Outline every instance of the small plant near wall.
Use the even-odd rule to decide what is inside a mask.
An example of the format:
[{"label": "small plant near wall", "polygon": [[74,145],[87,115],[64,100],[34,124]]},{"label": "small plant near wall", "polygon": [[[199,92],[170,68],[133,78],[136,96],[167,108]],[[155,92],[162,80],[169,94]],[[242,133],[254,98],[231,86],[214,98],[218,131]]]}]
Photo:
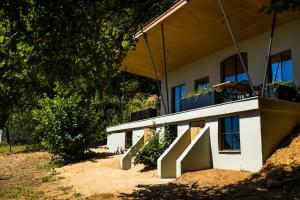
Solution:
[{"label": "small plant near wall", "polygon": [[154,117],[156,117],[159,109],[159,99],[157,95],[154,95],[137,93],[134,98],[133,97],[131,101],[129,101],[128,106],[130,113],[130,121],[135,121],[149,118]]},{"label": "small plant near wall", "polygon": [[206,87],[201,87],[194,91],[186,94],[182,99],[186,99],[192,97],[199,96],[210,93],[215,92],[219,92],[222,90],[213,87],[210,85]]},{"label": "small plant near wall", "polygon": [[191,93],[189,93],[186,95],[181,99],[182,111],[187,110],[203,107],[212,105],[223,102],[222,101],[221,96],[221,90],[213,87],[211,86],[207,86],[209,87],[202,87]]},{"label": "small plant near wall", "polygon": [[289,101],[300,102],[300,95],[299,88],[300,86],[296,87],[298,86],[294,83],[289,81],[290,82],[280,81],[275,81],[277,82],[273,82],[267,85],[266,92],[267,96],[271,98],[280,99]]},{"label": "small plant near wall", "polygon": [[157,165],[157,161],[158,159],[169,146],[171,142],[168,125],[165,125],[163,131],[155,131],[153,128],[151,131],[151,137],[147,143],[137,151],[134,154],[135,158],[134,159],[134,163],[137,164],[143,164],[147,167],[156,167]]}]

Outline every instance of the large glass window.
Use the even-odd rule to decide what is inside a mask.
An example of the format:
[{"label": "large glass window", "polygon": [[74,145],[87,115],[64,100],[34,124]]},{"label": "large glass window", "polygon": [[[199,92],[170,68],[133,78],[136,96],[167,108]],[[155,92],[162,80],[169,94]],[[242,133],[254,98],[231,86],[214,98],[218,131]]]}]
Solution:
[{"label": "large glass window", "polygon": [[194,84],[195,88],[195,90],[197,90],[201,88],[207,88],[209,85],[209,78],[207,75],[207,77],[196,80]]},{"label": "large glass window", "polygon": [[271,80],[272,82],[281,81],[292,81],[293,79],[293,65],[291,56],[291,52],[292,51],[288,50],[272,56],[270,60],[271,60],[271,76],[272,76]]},{"label": "large glass window", "polygon": [[223,118],[220,120],[221,126],[221,150],[240,150],[240,133],[239,116],[233,116],[231,117],[227,117]]},{"label": "large glass window", "polygon": [[[246,73],[244,70],[239,57],[238,54],[237,54],[228,58],[221,63],[221,76],[222,82],[226,82],[230,81],[235,82],[246,80],[248,80],[248,78]],[[247,53],[242,53],[241,55],[246,66],[247,68]]]},{"label": "large glass window", "polygon": [[186,88],[185,84],[181,85],[180,85],[173,88],[172,93],[172,112],[180,112],[182,109],[181,104],[181,100],[183,96],[184,96],[186,92]]}]

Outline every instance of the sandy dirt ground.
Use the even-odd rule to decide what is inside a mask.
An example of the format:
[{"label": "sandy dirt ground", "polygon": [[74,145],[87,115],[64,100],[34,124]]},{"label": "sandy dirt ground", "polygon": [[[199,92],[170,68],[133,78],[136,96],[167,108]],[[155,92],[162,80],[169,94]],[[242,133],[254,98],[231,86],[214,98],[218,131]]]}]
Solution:
[{"label": "sandy dirt ground", "polygon": [[[120,155],[108,155],[108,156],[104,158],[70,165],[57,169],[59,175],[66,178],[62,180],[62,184],[71,186],[78,192],[85,196],[90,196],[94,194],[112,194],[116,195],[120,193],[130,193],[137,189],[137,186],[141,184],[145,184],[149,185],[154,184],[163,184],[171,182],[174,179],[159,179],[156,174],[156,170],[152,170],[141,172],[144,167],[143,165],[138,165],[133,168],[129,170],[120,170]],[[97,152],[103,152],[104,150],[98,148]]]},{"label": "sandy dirt ground", "polygon": [[8,155],[0,155],[0,199],[68,199],[73,200],[77,199],[96,200],[134,199],[138,200],[155,199],[223,199],[289,199],[300,200],[300,137],[299,132],[288,138],[278,147],[276,151],[268,160],[260,172],[252,174],[248,172],[214,169],[185,173],[180,178],[174,179],[159,179],[156,175],[156,170],[151,170],[140,172],[144,166],[139,165],[129,170],[120,170],[119,163],[120,156],[107,153],[102,149],[97,149],[100,154],[92,159],[58,168],[55,168],[57,172],[54,179],[50,171],[46,167],[49,162],[50,156],[47,152],[34,152],[20,153]]},{"label": "sandy dirt ground", "polygon": [[244,180],[248,178],[253,174],[249,172],[238,171],[228,170],[208,169],[210,170],[205,170],[192,172],[184,173],[181,177],[177,178],[174,182],[178,184],[184,184],[188,185],[197,184],[198,187],[223,187],[228,185],[237,183]]}]

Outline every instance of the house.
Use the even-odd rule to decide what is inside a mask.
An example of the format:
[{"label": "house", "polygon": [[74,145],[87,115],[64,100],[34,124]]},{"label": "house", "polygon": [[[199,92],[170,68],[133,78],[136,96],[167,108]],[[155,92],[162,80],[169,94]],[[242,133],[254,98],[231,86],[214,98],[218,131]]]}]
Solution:
[{"label": "house", "polygon": [[[296,12],[287,12],[280,14],[275,17],[260,10],[262,6],[270,2],[266,0],[241,0],[237,1],[205,0],[179,0],[173,7],[155,19],[146,24],[135,36],[138,40],[136,48],[128,53],[122,66],[129,72],[157,79],[161,81],[162,108],[159,116],[118,125],[107,128],[107,147],[113,152],[125,150],[126,144],[138,148],[143,145],[149,134],[150,128],[154,123],[157,129],[164,129],[164,124],[168,122],[173,128],[172,133],[176,135],[176,139],[158,160],[158,176],[163,178],[180,176],[184,172],[211,168],[241,170],[256,172],[261,168],[265,160],[284,137],[300,124],[300,103],[288,101],[291,94],[297,96],[296,90],[289,91],[290,87],[281,86],[277,84],[263,84],[281,81],[300,84],[300,14]],[[207,88],[208,84],[217,88],[218,92],[213,91],[201,96],[202,100],[192,99],[183,99],[185,94],[192,92],[198,88]],[[131,148],[123,154],[121,161],[121,169],[129,169],[131,165]]]}]

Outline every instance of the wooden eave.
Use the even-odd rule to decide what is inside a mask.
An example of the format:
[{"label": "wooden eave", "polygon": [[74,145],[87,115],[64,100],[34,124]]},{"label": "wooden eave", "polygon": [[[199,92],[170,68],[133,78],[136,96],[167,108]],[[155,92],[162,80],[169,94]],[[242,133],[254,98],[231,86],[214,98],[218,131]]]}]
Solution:
[{"label": "wooden eave", "polygon": [[[169,10],[160,16],[145,25],[135,36],[137,40],[135,49],[129,51],[123,63],[122,67],[128,72],[152,78],[155,78],[153,67],[151,63],[146,45],[142,35],[146,32],[158,73],[158,78],[162,80],[164,70],[162,45],[161,22],[164,26],[167,63],[167,70],[171,71],[217,52],[233,45],[226,25],[218,4],[218,0],[192,0],[188,2],[184,0],[180,0]],[[260,11],[263,5],[268,4],[270,0],[224,0],[224,6],[238,41],[241,42],[261,33],[269,31],[271,27],[272,15]],[[295,12],[287,12],[278,16],[276,27],[299,18],[300,14]]]}]

